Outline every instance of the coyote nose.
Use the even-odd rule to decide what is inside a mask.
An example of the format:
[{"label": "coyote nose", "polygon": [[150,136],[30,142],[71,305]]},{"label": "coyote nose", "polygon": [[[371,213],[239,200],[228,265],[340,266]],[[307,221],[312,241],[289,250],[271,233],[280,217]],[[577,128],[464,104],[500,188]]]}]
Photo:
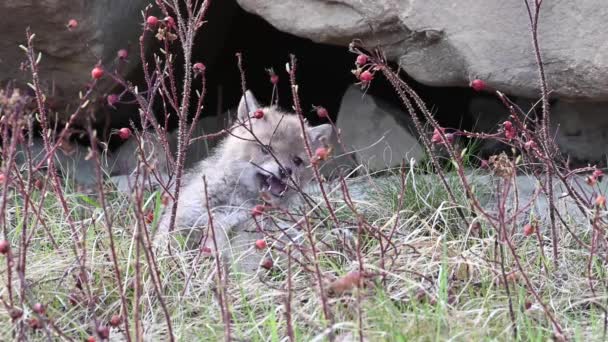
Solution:
[{"label": "coyote nose", "polygon": [[281,178],[286,178],[292,175],[292,169],[288,167],[286,168],[281,168],[279,172],[279,174]]}]

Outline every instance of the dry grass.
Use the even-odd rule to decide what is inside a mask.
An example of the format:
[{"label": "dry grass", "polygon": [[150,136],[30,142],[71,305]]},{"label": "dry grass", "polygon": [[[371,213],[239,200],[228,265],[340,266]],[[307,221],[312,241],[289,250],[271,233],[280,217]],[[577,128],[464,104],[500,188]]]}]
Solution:
[{"label": "dry grass", "polygon": [[[324,185],[310,194],[314,201],[283,211],[265,212],[262,222],[248,221],[249,233],[237,235],[231,245],[237,259],[201,256],[201,251],[186,248],[183,239],[167,250],[154,250],[150,243],[162,206],[161,193],[142,190],[161,171],[143,148],[138,148],[136,176],[131,193],[121,193],[102,179],[99,150],[93,148],[87,158],[96,162],[96,188],[87,194],[72,189],[70,180],[61,180],[51,160],[68,141],[78,120],[83,121],[91,146],[101,145],[86,118],[93,113],[96,80],[79,96],[80,104],[56,132],[37,68],[45,61],[34,47],[34,34],[28,31],[24,46],[35,96],[29,99],[11,89],[0,93],[0,130],[2,163],[0,169],[0,229],[11,250],[0,255],[0,339],[5,340],[71,340],[96,339],[125,340],[329,341],[490,340],[605,340],[608,324],[606,211],[602,173],[594,167],[572,170],[551,139],[549,97],[537,35],[541,3],[525,1],[541,87],[542,113],[525,113],[499,91],[494,92],[510,111],[510,117],[497,132],[476,133],[445,129],[438,124],[425,103],[388,63],[379,49],[370,50],[354,40],[350,50],[365,58],[363,65],[356,65],[355,76],[368,75],[359,84],[365,87],[383,77],[391,84],[414,123],[429,160],[416,166]],[[121,74],[119,64],[105,66],[106,74],[139,108],[141,131],[131,139],[158,138],[176,182],[171,195],[178,204],[180,182],[194,128],[203,110],[206,87],[205,70],[193,70],[192,50],[197,31],[204,26],[209,2],[156,1],[164,17],[175,16],[176,27],[164,19],[156,26],[143,24],[140,45],[145,84],[135,87]],[[485,177],[464,173],[472,154],[454,141],[456,137],[492,140],[511,146],[513,155],[496,158]],[[16,160],[19,147],[33,140],[35,122],[43,139],[45,157],[34,161],[25,147],[20,163]],[[304,110],[299,101],[295,56],[291,56],[288,70],[294,108],[304,128]],[[171,155],[166,128],[158,120],[163,117],[178,120],[176,156]],[[174,73],[173,46],[183,52],[184,75]],[[525,190],[515,173],[530,172],[537,183]],[[262,251],[254,249],[255,234],[262,234],[270,246]],[[156,39],[164,48],[145,57],[149,40]],[[237,54],[243,93],[247,90],[242,56]],[[273,267],[245,267],[269,258]],[[228,129],[195,139],[215,139],[227,133]],[[525,234],[524,224],[533,222],[537,233]],[[317,181],[322,180],[316,164],[311,163]],[[108,331],[113,316],[122,320]],[[586,185],[580,175],[593,172]],[[531,198],[536,211],[530,211],[526,198]],[[316,157],[307,145],[308,160]],[[34,112],[25,104],[36,101]],[[143,22],[152,7],[144,9]],[[153,112],[156,102],[164,109]]]},{"label": "dry grass", "polygon": [[[231,269],[224,291],[230,313],[232,337],[236,340],[277,341],[287,338],[286,310],[290,315],[296,341],[325,340],[330,330],[339,338],[355,340],[361,330],[366,340],[509,340],[513,338],[506,291],[496,259],[496,235],[482,222],[481,232],[464,228],[435,175],[422,175],[410,170],[406,179],[406,190],[402,193],[399,176],[363,177],[348,182],[357,211],[373,227],[386,235],[398,220],[390,248],[383,253],[379,238],[361,236],[360,252],[366,274],[365,287],[347,286],[344,293],[325,294],[334,323],[330,325],[324,316],[315,274],[293,261],[289,270],[287,256],[271,246],[267,252],[273,255],[276,264],[270,272],[260,267],[255,274],[241,273],[231,265],[222,265]],[[120,313],[120,300],[108,251],[108,239],[101,217],[103,213],[94,197],[71,193],[68,198],[74,213],[80,218],[76,223],[86,235],[87,253],[84,260],[90,275],[89,284],[96,303],[70,305],[69,293],[79,293],[74,276],[78,268],[71,253],[72,237],[57,202],[50,196],[46,197],[42,216],[60,248],[54,249],[39,223],[26,222],[35,232],[28,249],[26,278],[28,303],[22,320],[12,323],[7,312],[0,311],[0,336],[11,337],[19,333],[19,326],[35,315],[30,308],[35,301],[47,305],[46,316],[66,335],[79,340],[91,335],[93,318],[106,325],[112,315]],[[605,286],[597,282],[594,295],[590,290],[587,273],[588,251],[576,246],[565,229],[561,237],[559,268],[542,259],[536,238],[523,236],[519,228],[511,238],[528,277],[567,335],[574,340],[597,340],[603,337],[604,313],[598,305],[606,301]],[[196,258],[197,252],[181,249],[157,260],[176,340],[218,340],[224,338],[224,328],[217,297],[219,289],[214,258]],[[335,286],[332,282],[359,268],[359,260],[353,253],[358,240],[356,217],[341,197],[340,189],[336,187],[331,199],[343,225],[335,228],[327,217],[314,220],[314,236],[320,248],[318,260],[326,291]],[[553,336],[554,331],[536,300],[530,295],[510,257],[505,258],[519,340],[545,340]],[[119,262],[124,274],[122,287],[132,308],[135,265],[134,218],[129,198],[108,188],[109,201],[115,221],[113,230]],[[150,286],[144,286],[139,310],[146,340],[165,340],[168,332],[157,297]],[[10,217],[9,241],[16,245],[24,222],[19,218],[23,202],[19,196],[10,196]],[[52,331],[25,329],[29,340],[45,340]],[[577,234],[588,239],[590,227],[580,222],[575,226]],[[6,270],[3,266],[0,297],[6,298]],[[125,339],[120,329],[111,329],[112,340]],[[550,255],[549,236],[543,236],[545,255]],[[144,278],[149,280],[147,263],[141,262]],[[599,262],[593,266],[598,274],[604,273],[603,264]],[[157,197],[151,192],[145,196],[152,202]],[[14,279],[13,289],[19,288],[20,280]],[[184,278],[193,273],[186,288]],[[399,194],[405,197],[399,209]],[[291,290],[286,289],[288,277],[291,281]],[[459,198],[465,203],[464,194],[458,193]],[[292,300],[287,307],[287,294]]]}]

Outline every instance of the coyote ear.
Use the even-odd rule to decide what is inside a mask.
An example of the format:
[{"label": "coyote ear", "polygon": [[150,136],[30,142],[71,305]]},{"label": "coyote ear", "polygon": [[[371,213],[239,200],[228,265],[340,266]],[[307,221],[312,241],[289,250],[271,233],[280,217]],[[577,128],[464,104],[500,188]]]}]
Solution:
[{"label": "coyote ear", "polygon": [[249,118],[251,112],[253,112],[260,107],[252,92],[249,90],[247,90],[240,100],[238,108],[238,119],[243,121]]},{"label": "coyote ear", "polygon": [[307,130],[311,145],[315,149],[324,145],[330,143],[331,136],[333,131],[333,127],[329,124],[324,124],[317,126],[313,127],[309,127]]}]

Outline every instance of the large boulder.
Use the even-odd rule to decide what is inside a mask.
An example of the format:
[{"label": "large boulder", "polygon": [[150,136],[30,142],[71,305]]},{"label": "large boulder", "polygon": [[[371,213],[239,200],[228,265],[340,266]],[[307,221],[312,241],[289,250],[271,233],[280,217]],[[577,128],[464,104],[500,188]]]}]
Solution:
[{"label": "large boulder", "polygon": [[[152,166],[158,171],[160,176],[167,176],[169,166],[166,154],[155,132],[151,131],[144,133],[143,141],[139,141],[135,134],[115,151],[99,151],[101,170],[103,175],[110,175],[121,191],[128,191],[129,185],[133,180],[131,176],[135,173],[142,156],[139,146],[143,147],[147,165]],[[64,144],[56,152],[52,160],[56,169],[64,179],[72,180],[77,185],[90,188],[95,186],[97,181],[96,161],[87,157],[90,152],[90,147],[73,142]],[[216,140],[195,139],[207,134],[219,132],[222,128],[222,122],[216,117],[205,117],[197,122],[192,136],[193,140],[186,151],[185,168],[189,168],[208,156],[217,142]],[[42,138],[35,137],[32,144],[29,148],[33,165],[43,162],[46,155]],[[23,171],[28,167],[25,143],[17,146],[16,162]],[[177,130],[167,134],[170,151],[175,158],[177,154]],[[152,182],[157,180],[153,177]]]},{"label": "large boulder", "polygon": [[[574,102],[563,100],[558,100],[551,103],[551,117],[552,135],[563,154],[578,165],[583,165],[589,162],[602,161],[608,153],[608,112],[608,102]],[[478,132],[495,133],[501,127],[501,123],[509,119],[509,112],[497,97],[485,96],[483,97],[474,97],[470,103],[468,115],[473,119],[474,130]],[[526,113],[533,111],[536,103],[536,111],[541,112],[540,104],[532,99],[515,99],[516,104]],[[490,139],[482,142],[481,153],[495,153],[506,146],[494,140]]]},{"label": "large boulder", "polygon": [[[113,65],[118,49],[127,49],[132,55],[127,64],[122,66],[122,70],[127,73],[137,67],[139,46],[138,38],[141,32],[141,12],[150,0],[100,0],[96,1],[76,0],[2,0],[0,4],[0,13],[4,13],[0,33],[0,83],[15,80],[20,83],[31,82],[31,73],[20,71],[20,64],[27,59],[18,45],[25,45],[27,27],[36,35],[34,42],[36,51],[42,52],[42,59],[39,67],[44,89],[52,104],[58,109],[64,109],[66,105],[73,105],[78,99],[78,94],[91,80],[90,71],[100,59],[106,65]],[[115,85],[108,79],[104,79],[99,85],[100,94],[108,90]],[[76,28],[68,30],[67,26],[69,19],[75,19],[79,22]]]},{"label": "large boulder", "polygon": [[602,161],[608,153],[608,103],[576,103],[560,100],[552,107],[552,124],[553,128],[556,132],[555,137],[556,141],[562,152],[576,161]]},{"label": "large boulder", "polygon": [[[480,0],[438,0],[434,1],[390,0],[365,1],[353,0],[281,0],[237,0],[243,8],[262,17],[280,30],[318,42],[347,46],[353,38],[361,38],[371,46],[380,45],[390,60],[397,61],[406,72],[419,82],[435,86],[465,86],[474,77],[483,78],[489,85],[512,95],[535,98],[539,95],[538,73],[532,47],[530,27],[524,1]],[[605,20],[608,16],[608,8],[603,0],[574,1],[566,0],[543,1],[540,19],[540,43],[549,83],[554,95],[560,98],[608,100],[608,45],[600,42],[606,41]]]},{"label": "large boulder", "polygon": [[[340,133],[340,137],[346,152],[354,154],[356,161],[361,164],[369,171],[381,170],[400,165],[404,159],[408,161],[412,158],[419,160],[424,156],[424,150],[418,141],[414,126],[406,112],[395,106],[369,94],[365,94],[355,86],[350,86],[343,97],[338,116],[337,127]],[[338,160],[343,160],[350,155],[341,156],[338,153]]]}]

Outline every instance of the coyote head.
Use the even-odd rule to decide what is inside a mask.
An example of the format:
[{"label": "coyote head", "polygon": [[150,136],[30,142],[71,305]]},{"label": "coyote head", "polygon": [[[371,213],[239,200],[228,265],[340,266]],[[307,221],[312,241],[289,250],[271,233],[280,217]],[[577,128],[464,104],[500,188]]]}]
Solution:
[{"label": "coyote head", "polygon": [[[283,112],[274,106],[268,107],[261,107],[251,92],[247,91],[239,103],[238,112],[238,120],[231,129],[228,136],[219,147],[219,156],[222,162],[232,163],[239,166],[239,183],[269,203],[275,205],[280,205],[300,188],[306,186],[314,177],[310,159],[306,151],[303,132],[305,132],[311,150],[313,154],[317,148],[323,146],[328,143],[332,133],[332,126],[328,124],[311,127],[305,121],[303,130],[298,115]],[[263,117],[259,114],[260,109],[263,113]]]}]

